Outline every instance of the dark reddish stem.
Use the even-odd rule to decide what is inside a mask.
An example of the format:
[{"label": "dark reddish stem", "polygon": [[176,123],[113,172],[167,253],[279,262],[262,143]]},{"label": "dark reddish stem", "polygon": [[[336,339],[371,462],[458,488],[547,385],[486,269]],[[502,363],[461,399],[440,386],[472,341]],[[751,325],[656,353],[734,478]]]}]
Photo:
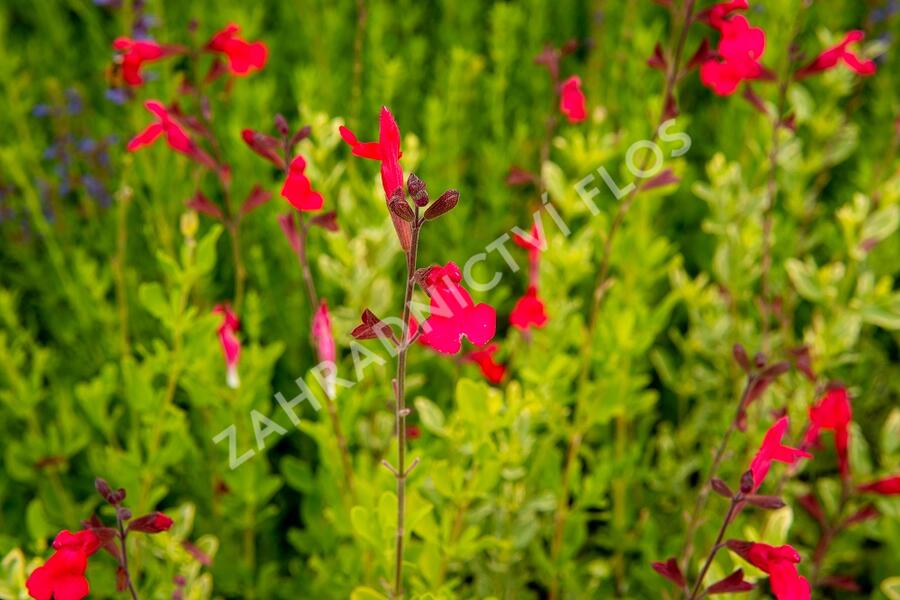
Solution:
[{"label": "dark reddish stem", "polygon": [[120,566],[124,573],[127,587],[133,600],[138,600],[138,596],[131,577],[128,564],[128,556],[126,540],[127,540],[127,535],[121,518],[117,515],[117,523],[118,533],[121,549],[121,555]]},{"label": "dark reddish stem", "polygon": [[712,547],[699,573],[696,581],[688,600],[694,600],[697,598],[705,576],[711,565],[718,551],[722,546],[722,541],[729,525],[738,510],[742,500],[742,495],[738,492],[732,499],[728,510]]}]

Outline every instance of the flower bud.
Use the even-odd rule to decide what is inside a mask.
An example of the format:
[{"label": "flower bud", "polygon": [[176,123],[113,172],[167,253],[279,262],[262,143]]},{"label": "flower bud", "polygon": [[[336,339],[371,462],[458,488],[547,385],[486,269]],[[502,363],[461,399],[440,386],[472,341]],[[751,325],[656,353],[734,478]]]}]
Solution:
[{"label": "flower bud", "polygon": [[722,480],[718,478],[713,478],[710,483],[712,489],[718,494],[724,497],[729,499],[733,498],[734,494],[728,485]]},{"label": "flower bud", "polygon": [[188,240],[193,240],[197,234],[199,223],[197,212],[193,210],[189,210],[181,214],[180,221],[180,229],[183,236]]},{"label": "flower bud", "polygon": [[459,191],[452,189],[442,194],[433,204],[426,209],[424,216],[426,220],[433,220],[443,215],[451,210],[457,205],[459,198]]},{"label": "flower bud", "polygon": [[274,118],[274,124],[277,130],[283,137],[287,137],[290,133],[289,125],[286,119],[283,115],[279,113]]},{"label": "flower bud", "polygon": [[129,524],[128,531],[134,531],[152,534],[163,532],[168,530],[173,525],[173,520],[166,515],[160,512],[154,512],[134,520],[133,522]]},{"label": "flower bud", "polygon": [[420,207],[424,207],[429,203],[429,199],[425,183],[415,174],[411,173],[408,178],[407,187],[410,196],[415,204]]},{"label": "flower bud", "polygon": [[754,482],[753,478],[753,474],[751,470],[748,470],[742,475],[740,485],[740,490],[742,494],[749,494],[753,490]]}]

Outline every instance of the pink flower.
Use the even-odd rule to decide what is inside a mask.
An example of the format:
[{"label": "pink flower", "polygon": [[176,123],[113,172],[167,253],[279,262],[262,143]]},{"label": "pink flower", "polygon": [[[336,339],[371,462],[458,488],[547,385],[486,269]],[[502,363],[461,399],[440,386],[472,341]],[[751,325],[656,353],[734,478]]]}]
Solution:
[{"label": "pink flower", "polygon": [[286,199],[299,211],[314,211],[322,208],[324,200],[321,194],[313,190],[310,181],[305,174],[306,160],[298,154],[290,164],[289,172],[281,191],[281,195]]},{"label": "pink flower", "polygon": [[164,46],[150,40],[135,40],[125,37],[119,37],[113,43],[113,47],[120,52],[123,79],[128,85],[139,86],[144,82],[140,72],[143,64],[155,61],[181,52],[180,48],[172,46]]},{"label": "pink flower", "polygon": [[430,316],[422,325],[421,343],[428,346],[441,353],[452,354],[459,352],[463,336],[467,337],[474,345],[482,346],[488,343],[495,335],[496,319],[495,309],[485,303],[474,304],[468,292],[460,284],[462,275],[457,265],[449,261],[445,267],[438,266],[430,268],[425,278],[425,288],[430,297]]},{"label": "pink flower", "polygon": [[311,337],[320,363],[328,363],[328,369],[326,379],[326,392],[330,398],[334,398],[336,393],[336,348],[327,303],[323,298],[313,316],[311,328]]},{"label": "pink flower", "polygon": [[[386,203],[389,203],[394,193],[403,186],[403,173],[399,161],[401,155],[400,144],[400,132],[397,124],[393,116],[387,107],[382,107],[380,115],[380,129],[378,142],[359,142],[354,133],[345,127],[340,126],[340,133],[345,142],[350,146],[354,155],[360,157],[380,161],[381,165],[381,177]],[[410,223],[391,213],[391,217],[403,250],[408,251],[410,247],[412,231]]]},{"label": "pink flower", "polygon": [[849,476],[848,448],[849,440],[849,427],[852,417],[852,410],[847,389],[840,385],[828,390],[818,403],[812,406],[809,411],[810,421],[803,444],[808,447],[817,444],[821,429],[834,431],[834,439],[835,449],[838,457],[840,474],[844,477]]},{"label": "pink flower", "polygon": [[753,478],[753,488],[754,492],[761,486],[770,468],[773,461],[783,462],[789,464],[794,464],[801,458],[812,458],[811,454],[802,450],[782,445],[782,440],[789,426],[789,417],[782,417],[769,429],[764,438],[760,449],[752,461],[750,468]]},{"label": "pink flower", "polygon": [[900,475],[895,475],[890,477],[889,477],[862,485],[858,489],[863,492],[869,492],[884,495],[900,495]]},{"label": "pink flower", "polygon": [[576,123],[584,121],[587,117],[585,96],[581,88],[581,80],[579,76],[575,75],[568,78],[561,86],[560,99],[560,110],[568,119],[570,123]]},{"label": "pink flower", "polygon": [[528,287],[524,296],[517,301],[510,315],[510,322],[512,326],[524,331],[531,327],[540,328],[544,326],[548,319],[543,301],[538,296],[538,291],[536,286],[532,285]]},{"label": "pink flower", "polygon": [[157,120],[149,125],[145,129],[130,140],[127,145],[127,151],[134,152],[151,144],[164,134],[167,144],[174,150],[183,154],[211,169],[218,170],[215,161],[196,145],[174,115],[160,102],[155,100],[148,100],[145,104],[146,109],[155,115]]},{"label": "pink flower", "polygon": [[254,70],[262,69],[266,65],[268,51],[266,45],[260,41],[249,43],[238,36],[240,28],[234,23],[228,25],[221,31],[215,34],[207,44],[207,49],[224,54],[228,57],[230,70],[234,75],[243,76],[250,74]]},{"label": "pink flower", "polygon": [[157,117],[157,121],[151,124],[143,131],[131,139],[127,146],[127,150],[133,152],[152,143],[159,137],[164,134],[167,142],[174,150],[190,156],[195,151],[196,146],[187,133],[161,102],[154,100],[148,100],[145,104],[146,109]]},{"label": "pink flower", "polygon": [[223,321],[218,330],[219,341],[225,358],[227,371],[226,381],[229,387],[235,389],[241,385],[237,368],[240,356],[241,345],[236,333],[240,327],[239,320],[228,304],[220,304],[214,308],[213,313],[223,316]]},{"label": "pink flower", "polygon": [[802,558],[793,547],[786,545],[775,547],[766,544],[729,540],[726,544],[728,548],[770,576],[770,585],[773,593],[778,600],[810,600],[811,592],[808,581],[798,573],[796,566]]},{"label": "pink flower", "polygon": [[864,32],[860,30],[854,30],[847,33],[840,43],[825,50],[810,63],[796,72],[796,78],[799,79],[834,68],[841,61],[852,70],[861,75],[866,76],[874,74],[877,68],[873,60],[863,59],[847,48],[850,44],[861,41],[864,37]]},{"label": "pink flower", "polygon": [[712,7],[708,13],[708,23],[720,32],[720,39],[715,58],[708,59],[701,64],[700,73],[701,82],[719,95],[729,95],[734,93],[741,82],[763,76],[764,70],[758,61],[765,50],[765,34],[762,29],[751,27],[745,16],[729,14],[735,10],[747,8],[746,2],[730,2]]},{"label": "pink flower", "polygon": [[484,348],[470,352],[464,360],[478,365],[486,380],[491,383],[497,385],[501,383],[504,378],[506,371],[506,367],[502,364],[496,362],[493,355],[499,350],[497,344],[490,344]]},{"label": "pink flower", "polygon": [[58,534],[52,545],[56,551],[45,564],[32,572],[26,583],[29,594],[36,600],[80,600],[88,595],[90,591],[89,583],[84,575],[87,565],[87,559],[102,546],[102,542],[92,530],[85,530],[74,533],[64,530]]}]

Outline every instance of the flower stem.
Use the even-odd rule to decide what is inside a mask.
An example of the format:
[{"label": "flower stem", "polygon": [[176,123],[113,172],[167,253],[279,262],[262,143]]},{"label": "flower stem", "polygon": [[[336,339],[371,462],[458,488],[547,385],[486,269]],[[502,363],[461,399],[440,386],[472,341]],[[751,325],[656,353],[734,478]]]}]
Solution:
[{"label": "flower stem", "polygon": [[401,338],[398,352],[396,377],[394,386],[396,395],[395,414],[395,425],[398,442],[398,463],[394,473],[396,480],[397,506],[397,525],[395,549],[395,567],[393,597],[398,599],[403,597],[402,574],[406,493],[406,481],[408,474],[406,466],[406,414],[405,397],[407,358],[409,346],[409,328],[410,306],[415,285],[415,276],[419,235],[421,224],[417,215],[413,228],[410,249],[407,255],[407,274],[402,315]]},{"label": "flower stem", "polygon": [[717,535],[717,537],[699,573],[696,581],[688,600],[694,600],[697,598],[705,576],[710,567],[712,562],[721,546],[722,540],[728,527],[742,500],[741,494],[737,494],[731,501],[731,503]]},{"label": "flower stem", "polygon": [[693,539],[700,521],[700,516],[708,498],[711,487],[711,481],[716,475],[723,459],[730,439],[738,427],[740,416],[755,380],[749,375],[740,398],[735,414],[716,451],[706,479],[699,492],[692,512],[688,522],[682,554],[678,562],[681,569],[685,573],[693,548]]},{"label": "flower stem", "polygon": [[138,596],[132,581],[129,569],[128,562],[127,547],[126,540],[127,536],[121,519],[117,514],[117,521],[118,533],[121,549],[121,558],[120,565],[125,575],[127,587],[133,600],[138,600]]}]

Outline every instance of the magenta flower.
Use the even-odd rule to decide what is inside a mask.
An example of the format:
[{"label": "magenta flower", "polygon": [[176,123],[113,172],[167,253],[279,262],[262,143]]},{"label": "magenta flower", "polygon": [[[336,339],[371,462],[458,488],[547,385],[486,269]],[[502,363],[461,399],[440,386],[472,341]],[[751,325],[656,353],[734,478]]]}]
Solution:
[{"label": "magenta flower", "polygon": [[570,123],[578,123],[583,121],[587,118],[586,105],[586,99],[581,87],[581,80],[579,76],[573,75],[562,84],[560,94],[560,109],[563,115],[567,117]]},{"label": "magenta flower", "polygon": [[777,461],[789,464],[793,464],[802,458],[812,458],[811,454],[802,450],[783,445],[782,440],[789,426],[789,417],[782,417],[767,431],[760,448],[753,460],[750,467],[753,479],[753,486],[752,491],[756,491],[762,484],[770,468],[773,461]]},{"label": "magenta flower", "polygon": [[809,409],[810,423],[804,439],[804,445],[810,447],[817,444],[821,429],[834,431],[834,444],[838,458],[840,474],[844,477],[849,477],[848,447],[849,443],[849,425],[852,419],[852,410],[848,393],[844,386],[836,386],[827,391],[819,401]]},{"label": "magenta flower", "polygon": [[207,49],[226,55],[229,61],[229,67],[232,74],[239,76],[245,76],[264,67],[267,60],[268,50],[264,42],[247,42],[239,37],[240,26],[232,23],[228,25],[222,30],[215,34],[207,44]]},{"label": "magenta flower", "polygon": [[484,346],[494,337],[496,324],[496,314],[494,308],[486,304],[474,304],[469,294],[460,284],[463,275],[455,263],[449,261],[445,267],[438,266],[430,268],[425,278],[424,286],[430,297],[430,316],[422,325],[421,342],[439,352],[447,354],[454,354],[460,351],[463,335],[477,346]]},{"label": "magenta flower", "polygon": [[240,380],[238,372],[238,364],[240,356],[241,345],[236,333],[240,327],[240,323],[236,315],[228,304],[220,304],[215,307],[213,312],[223,317],[222,323],[218,329],[218,335],[227,367],[226,381],[228,386],[234,389],[239,388]]},{"label": "magenta flower", "polygon": [[770,585],[773,593],[778,600],[809,600],[811,596],[810,586],[806,578],[799,575],[796,566],[802,558],[793,547],[786,545],[775,547],[762,543],[758,543],[729,540],[726,544],[728,548],[770,576]]},{"label": "magenta flower", "polygon": [[797,71],[796,78],[800,79],[818,73],[834,68],[840,61],[853,71],[863,76],[868,76],[874,74],[877,68],[873,60],[862,59],[852,51],[848,50],[848,46],[864,39],[864,32],[860,30],[854,30],[847,33],[840,43],[825,50],[810,63]]},{"label": "magenta flower", "polygon": [[306,161],[302,156],[298,155],[290,164],[289,172],[281,191],[281,195],[299,211],[314,211],[322,208],[324,200],[321,194],[313,190],[309,178],[305,175]]}]

